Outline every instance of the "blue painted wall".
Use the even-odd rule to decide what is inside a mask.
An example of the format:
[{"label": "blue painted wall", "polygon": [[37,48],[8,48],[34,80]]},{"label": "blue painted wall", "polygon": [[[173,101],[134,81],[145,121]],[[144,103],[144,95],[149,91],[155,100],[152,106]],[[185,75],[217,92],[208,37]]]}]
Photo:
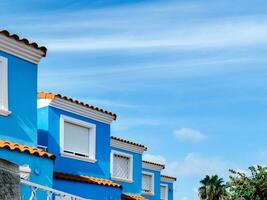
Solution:
[{"label": "blue painted wall", "polygon": [[[0,156],[1,158],[9,161],[18,165],[21,165],[28,164],[31,169],[30,179],[29,181],[42,185],[49,187],[52,187],[52,180],[53,164],[53,160],[25,153],[21,153],[17,151],[12,151],[4,149],[0,149]],[[21,196],[22,196],[22,200],[26,199],[28,200],[31,194],[31,190],[27,187],[22,187]],[[45,195],[45,193],[38,192],[38,199],[42,200],[46,200]]]},{"label": "blue painted wall", "polygon": [[[0,116],[0,139],[18,143],[20,144],[37,147],[37,77],[38,67],[37,65],[7,53],[0,51],[0,56],[7,58],[8,62],[8,105],[11,112],[9,116]],[[0,149],[0,157],[18,165],[28,165],[31,169],[30,181],[45,186],[52,187],[53,160],[46,158],[10,150],[4,149]],[[21,187],[22,199],[29,199],[32,191],[27,187]],[[45,200],[45,193],[38,193],[38,199]]]},{"label": "blue painted wall", "polygon": [[144,169],[144,167],[142,171],[147,172],[153,173],[154,175],[154,195],[141,195],[150,200],[159,200],[160,198],[160,173],[161,172],[148,169]]},{"label": "blue painted wall", "polygon": [[[85,175],[104,178],[109,179],[110,177],[110,125],[103,123],[87,118],[52,107],[46,107],[38,109],[38,143],[42,145],[46,145],[48,147],[48,151],[56,155],[57,159],[56,159],[54,167],[54,171],[62,172],[67,173],[78,175]],[[64,115],[87,122],[92,123],[96,125],[96,158],[97,162],[93,163],[70,158],[60,156],[60,116]]]},{"label": "blue painted wall", "polygon": [[121,151],[119,152],[127,153],[133,155],[133,182],[131,183],[121,181],[113,180],[116,182],[122,185],[123,187],[123,193],[130,193],[134,194],[141,195],[142,189],[142,184],[141,180],[142,174],[141,176],[142,170],[142,154],[140,154],[132,152],[117,148],[113,147],[111,147],[112,150]]},{"label": "blue painted wall", "polygon": [[160,183],[168,185],[168,200],[173,200],[173,198],[174,188],[173,183],[163,182]]},{"label": "blue painted wall", "polygon": [[85,183],[70,181],[58,179],[54,179],[54,188],[58,190],[65,191],[69,191],[69,193],[86,198],[97,200],[120,200],[121,198],[121,188],[111,187]]},{"label": "blue painted wall", "polygon": [[0,115],[0,139],[19,143],[34,146],[37,144],[37,99],[36,95],[37,91],[37,65],[33,64],[29,62],[1,51],[0,52],[0,56],[6,57],[8,60],[8,86],[9,110],[13,113],[6,117]]}]

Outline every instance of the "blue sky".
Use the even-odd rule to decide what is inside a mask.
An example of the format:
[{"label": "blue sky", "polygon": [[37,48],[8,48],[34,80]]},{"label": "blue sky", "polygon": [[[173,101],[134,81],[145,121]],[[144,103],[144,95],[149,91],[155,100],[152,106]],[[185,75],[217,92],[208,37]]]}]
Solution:
[{"label": "blue sky", "polygon": [[23,1],[0,1],[1,13],[0,23],[2,27],[48,47],[48,55],[41,63],[39,69],[39,90],[61,93],[107,109],[116,113],[118,117],[112,128],[112,134],[142,143],[150,147],[145,158],[167,163],[166,173],[179,177],[176,185],[175,200],[195,200],[199,181],[204,175],[217,173],[223,177],[227,177],[229,168],[244,170],[250,165],[259,164],[267,164],[266,134],[267,130],[267,36],[267,19],[266,10],[267,2],[263,0],[248,1],[244,0],[200,1],[195,0],[159,1],[126,1],[121,0],[97,1],[76,1],[72,0],[58,1]]}]

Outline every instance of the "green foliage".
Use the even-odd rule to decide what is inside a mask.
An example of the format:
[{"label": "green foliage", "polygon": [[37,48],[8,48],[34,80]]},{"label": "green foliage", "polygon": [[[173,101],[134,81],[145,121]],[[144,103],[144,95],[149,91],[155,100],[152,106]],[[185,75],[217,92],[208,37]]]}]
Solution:
[{"label": "green foliage", "polygon": [[225,185],[222,183],[224,183],[223,179],[218,177],[218,175],[210,176],[207,175],[205,178],[200,181],[201,185],[201,187],[199,187],[198,191],[200,199],[205,200],[221,200],[226,194]]},{"label": "green foliage", "polygon": [[230,180],[227,184],[227,189],[229,197],[229,200],[267,200],[267,168],[265,167],[257,166],[255,167],[249,167],[250,172],[251,174],[247,176],[245,173],[240,172],[233,170],[229,170],[231,174],[230,176]]}]

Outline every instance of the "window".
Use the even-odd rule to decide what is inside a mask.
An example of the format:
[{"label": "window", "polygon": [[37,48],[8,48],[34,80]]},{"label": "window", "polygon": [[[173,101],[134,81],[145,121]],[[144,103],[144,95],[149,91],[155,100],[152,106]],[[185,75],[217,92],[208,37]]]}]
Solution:
[{"label": "window", "polygon": [[117,179],[122,181],[131,182],[132,182],[132,170],[133,166],[132,159],[132,155],[116,151],[112,151],[111,154],[111,175],[113,179]]},{"label": "window", "polygon": [[71,157],[79,159],[88,161],[95,162],[95,140],[96,142],[95,135],[96,129],[94,124],[89,123],[72,118],[65,116],[61,116],[61,139],[60,137],[61,143],[61,154],[64,156]]},{"label": "window", "polygon": [[160,200],[167,200],[168,198],[168,186],[165,184],[161,184],[160,187]]},{"label": "window", "polygon": [[143,193],[147,194],[151,194],[152,196],[154,193],[154,174],[152,173],[147,172],[143,172],[142,175],[142,189]]},{"label": "window", "polygon": [[8,72],[7,59],[3,57],[0,56],[0,115],[4,115],[6,116],[10,114],[10,112],[8,110]]}]

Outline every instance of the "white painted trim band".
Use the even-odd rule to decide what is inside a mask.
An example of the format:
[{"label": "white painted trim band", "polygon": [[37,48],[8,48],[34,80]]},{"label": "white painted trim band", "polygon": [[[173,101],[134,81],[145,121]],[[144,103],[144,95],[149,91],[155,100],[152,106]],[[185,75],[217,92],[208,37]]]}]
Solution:
[{"label": "white painted trim band", "polygon": [[120,141],[119,141],[115,139],[111,138],[110,143],[111,146],[117,148],[125,150],[136,153],[141,154],[145,151],[145,148],[144,147],[140,147],[135,145]]},{"label": "white painted trim band", "polygon": [[3,35],[0,35],[0,50],[1,50],[8,53],[23,59],[35,64],[38,64],[43,56],[44,56],[44,52],[40,50],[38,50],[30,46],[24,44],[11,38],[9,38]]},{"label": "white painted trim band", "polygon": [[174,183],[176,180],[172,178],[165,177],[161,176],[160,179],[161,182]]},{"label": "white painted trim band", "polygon": [[144,162],[142,162],[142,168],[147,169],[154,170],[155,171],[159,171],[160,172],[163,168],[163,167],[148,163]]},{"label": "white painted trim band", "polygon": [[46,102],[49,106],[63,110],[69,112],[82,116],[88,118],[93,119],[100,122],[108,124],[110,124],[113,122],[114,118],[114,117],[108,114],[103,113],[98,111],[96,111],[90,108],[86,108],[83,106],[79,105],[75,103],[70,102],[67,100],[61,99],[57,97],[56,98],[47,102]]},{"label": "white painted trim band", "polygon": [[9,111],[8,94],[9,94],[8,87],[9,80],[8,77],[8,60],[6,57],[0,56],[0,115],[7,116],[12,113]]}]

